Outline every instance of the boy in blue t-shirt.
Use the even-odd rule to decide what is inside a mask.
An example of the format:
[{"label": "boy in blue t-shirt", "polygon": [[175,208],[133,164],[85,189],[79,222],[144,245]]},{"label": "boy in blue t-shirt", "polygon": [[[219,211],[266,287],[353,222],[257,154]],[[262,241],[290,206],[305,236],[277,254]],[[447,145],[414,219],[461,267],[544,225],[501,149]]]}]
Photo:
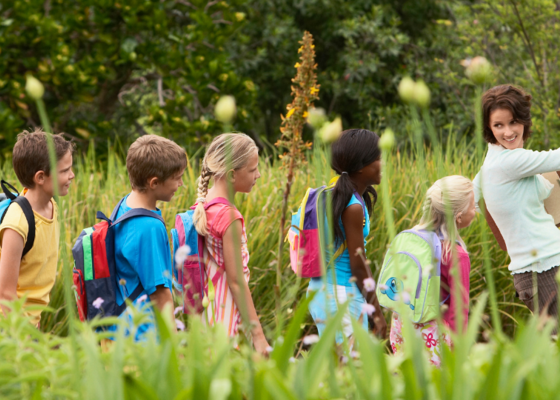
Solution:
[{"label": "boy in blue t-shirt", "polygon": [[[135,339],[140,341],[147,332],[154,328],[153,317],[148,302],[162,311],[166,308],[173,318],[172,277],[172,262],[166,226],[158,219],[146,217],[137,217],[121,223],[115,227],[115,246],[117,277],[120,283],[117,295],[117,304],[121,305],[141,284],[144,289],[134,303],[136,307],[147,312],[149,316],[146,322],[137,327]],[[156,206],[157,201],[169,202],[179,187],[183,185],[182,178],[186,165],[186,155],[184,150],[171,140],[155,135],[145,135],[136,140],[128,150],[126,163],[132,190],[123,200],[116,214],[117,219],[132,208],[145,208],[161,216],[161,212]],[[132,317],[128,309],[121,315],[130,322],[129,329],[132,328]]]}]

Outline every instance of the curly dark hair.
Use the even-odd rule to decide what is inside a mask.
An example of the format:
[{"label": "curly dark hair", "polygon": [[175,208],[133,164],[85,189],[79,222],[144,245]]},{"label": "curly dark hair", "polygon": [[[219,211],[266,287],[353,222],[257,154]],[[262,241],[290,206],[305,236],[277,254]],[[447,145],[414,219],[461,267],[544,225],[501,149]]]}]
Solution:
[{"label": "curly dark hair", "polygon": [[531,96],[522,89],[509,84],[493,87],[484,93],[482,97],[483,125],[483,136],[487,143],[495,144],[497,141],[490,127],[490,116],[492,112],[498,109],[506,109],[511,112],[516,122],[520,123],[524,126],[523,139],[524,141],[528,139],[532,132],[531,128],[532,124],[531,111]]}]

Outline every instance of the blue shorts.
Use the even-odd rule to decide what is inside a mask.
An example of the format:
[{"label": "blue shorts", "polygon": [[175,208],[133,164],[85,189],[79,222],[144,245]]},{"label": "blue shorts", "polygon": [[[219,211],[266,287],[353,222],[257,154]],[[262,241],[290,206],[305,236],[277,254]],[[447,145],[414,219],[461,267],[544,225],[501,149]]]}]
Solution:
[{"label": "blue shorts", "polygon": [[365,299],[354,282],[351,286],[335,285],[326,282],[326,291],[323,287],[323,280],[320,278],[311,278],[307,291],[308,295],[312,291],[317,291],[317,293],[309,305],[309,309],[312,317],[318,329],[320,337],[325,329],[325,323],[328,317],[334,316],[338,309],[336,300],[334,296],[335,287],[339,304],[349,301],[349,306],[347,311],[342,320],[342,332],[338,331],[336,335],[336,343],[340,345],[343,341],[342,333],[349,338],[353,333],[353,328],[351,322],[351,318],[358,320],[362,315],[362,326],[367,332],[368,328],[368,320],[367,315],[362,310],[362,305],[365,304]]}]

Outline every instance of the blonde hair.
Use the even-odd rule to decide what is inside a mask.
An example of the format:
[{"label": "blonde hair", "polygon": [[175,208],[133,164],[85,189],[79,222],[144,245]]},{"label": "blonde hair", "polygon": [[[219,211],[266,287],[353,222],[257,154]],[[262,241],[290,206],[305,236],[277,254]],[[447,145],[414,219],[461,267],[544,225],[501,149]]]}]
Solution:
[{"label": "blonde hair", "polygon": [[147,189],[147,181],[155,176],[162,182],[166,180],[186,168],[186,153],[181,147],[171,140],[155,135],[145,135],[138,138],[129,148],[126,160],[126,165],[132,189],[142,192]]},{"label": "blonde hair", "polygon": [[[419,224],[414,229],[427,229],[432,230],[438,234],[443,241],[443,254],[445,255],[449,253],[452,247],[452,236],[466,251],[466,246],[458,231],[456,220],[458,214],[466,212],[469,208],[471,199],[469,195],[473,190],[473,184],[469,179],[459,175],[454,175],[442,178],[436,181],[427,191],[423,207],[423,214]],[[449,221],[448,212],[453,215],[452,221]]]},{"label": "blonde hair", "polygon": [[202,163],[201,173],[198,184],[197,205],[193,217],[196,229],[199,234],[205,236],[208,234],[206,213],[204,207],[208,191],[209,183],[211,178],[221,178],[225,176],[228,171],[235,170],[242,168],[248,163],[250,157],[254,151],[259,151],[254,141],[247,135],[240,133],[226,133],[218,136],[212,141],[208,148]]}]

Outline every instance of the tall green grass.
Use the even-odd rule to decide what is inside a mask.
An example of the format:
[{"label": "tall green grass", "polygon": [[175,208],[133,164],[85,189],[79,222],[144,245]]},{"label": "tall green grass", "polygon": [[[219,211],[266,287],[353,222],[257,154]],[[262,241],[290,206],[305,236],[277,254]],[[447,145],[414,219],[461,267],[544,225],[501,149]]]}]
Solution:
[{"label": "tall green grass", "polygon": [[[261,162],[261,179],[250,195],[237,195],[236,204],[245,217],[249,241],[252,294],[263,325],[274,347],[269,359],[258,356],[245,342],[236,348],[220,326],[206,328],[195,318],[190,320],[188,330],[175,335],[169,333],[169,322],[156,313],[160,340],[152,338],[145,343],[133,343],[131,338],[119,337],[108,349],[98,344],[103,335],[95,333],[91,324],[78,324],[74,342],[65,336],[69,330],[65,311],[61,273],[52,294],[50,310],[43,313],[41,332],[33,328],[20,314],[21,301],[15,303],[8,318],[0,319],[0,398],[67,399],[307,399],[330,398],[366,399],[550,399],[560,391],[560,382],[553,376],[560,366],[559,346],[550,340],[550,326],[535,318],[515,299],[511,278],[507,270],[507,257],[492,238],[486,245],[496,282],[502,323],[508,336],[494,336],[488,313],[480,229],[486,229],[488,238],[492,236],[480,216],[462,235],[471,253],[471,315],[468,332],[454,336],[454,349],[443,348],[442,369],[431,368],[422,350],[422,340],[411,337],[405,353],[396,357],[388,354],[386,345],[355,324],[355,351],[346,359],[337,357],[332,344],[344,310],[344,304],[328,324],[323,337],[309,350],[300,339],[315,330],[309,319],[304,292],[307,282],[296,278],[289,267],[287,253],[282,266],[282,310],[286,323],[279,336],[275,335],[276,305],[272,289],[275,282],[277,237],[284,172],[263,155]],[[463,140],[450,140],[440,151],[427,150],[421,169],[412,151],[405,147],[388,155],[383,172],[390,183],[389,188],[397,232],[418,223],[425,188],[443,175],[460,174],[473,178],[478,169],[475,144]],[[121,197],[130,191],[124,162],[112,150],[104,163],[97,162],[92,148],[89,153],[75,160],[76,178],[68,196],[59,198],[61,221],[66,227],[60,246],[61,256],[71,263],[71,246],[83,228],[94,224],[97,209],[109,213]],[[296,174],[290,208],[295,210],[307,187],[325,183],[331,175],[325,152],[321,150]],[[185,184],[171,202],[160,205],[169,229],[173,224],[175,214],[188,208],[195,201],[198,167],[192,158],[185,173]],[[366,252],[376,276],[389,240],[386,220],[379,204],[374,209]],[[8,163],[2,166],[2,176],[13,182],[15,178]]]},{"label": "tall green grass", "polygon": [[[275,300],[271,290],[275,283],[276,271],[275,267],[283,180],[285,171],[272,163],[272,157],[262,156],[260,164],[261,178],[249,195],[237,195],[236,204],[246,219],[251,273],[250,288],[265,331],[271,334],[275,328]],[[423,195],[428,186],[442,176],[460,174],[473,179],[478,170],[475,144],[464,139],[460,140],[450,139],[439,153],[427,150],[425,168],[419,168],[417,161],[407,147],[392,153],[383,169],[389,180],[397,232],[414,226],[420,219]],[[61,255],[71,264],[71,247],[83,228],[96,224],[95,215],[98,210],[108,214],[122,197],[131,191],[124,162],[113,150],[108,153],[105,162],[96,161],[94,149],[90,146],[90,152],[74,159],[75,179],[67,196],[59,199],[61,222],[65,224],[65,237],[61,238]],[[471,297],[474,304],[485,287],[482,246],[479,233],[482,225],[488,232],[489,256],[497,283],[499,305],[505,331],[512,335],[517,324],[516,314],[525,318],[529,312],[515,296],[512,280],[507,268],[507,254],[499,249],[482,217],[478,216],[474,223],[462,233],[471,256]],[[289,209],[295,212],[307,187],[325,184],[331,174],[324,150],[314,154],[319,160],[310,159],[308,164],[296,173]],[[174,216],[190,207],[196,199],[196,181],[199,171],[196,159],[190,157],[183,184],[170,203],[160,203],[162,213],[169,230],[174,224]],[[389,241],[385,218],[380,201],[374,208],[371,223],[371,231],[366,248],[367,256],[372,262],[373,276],[376,277]],[[42,315],[42,330],[60,334],[67,333],[66,313],[63,307],[62,275],[60,272],[49,304],[54,311]],[[289,266],[288,254],[285,254],[282,269],[282,306],[288,318],[301,298],[307,284],[306,280],[297,281]],[[17,181],[9,163],[5,163],[0,173],[11,182]],[[315,329],[307,320],[309,332]],[[318,165],[324,168],[318,173]]]}]

